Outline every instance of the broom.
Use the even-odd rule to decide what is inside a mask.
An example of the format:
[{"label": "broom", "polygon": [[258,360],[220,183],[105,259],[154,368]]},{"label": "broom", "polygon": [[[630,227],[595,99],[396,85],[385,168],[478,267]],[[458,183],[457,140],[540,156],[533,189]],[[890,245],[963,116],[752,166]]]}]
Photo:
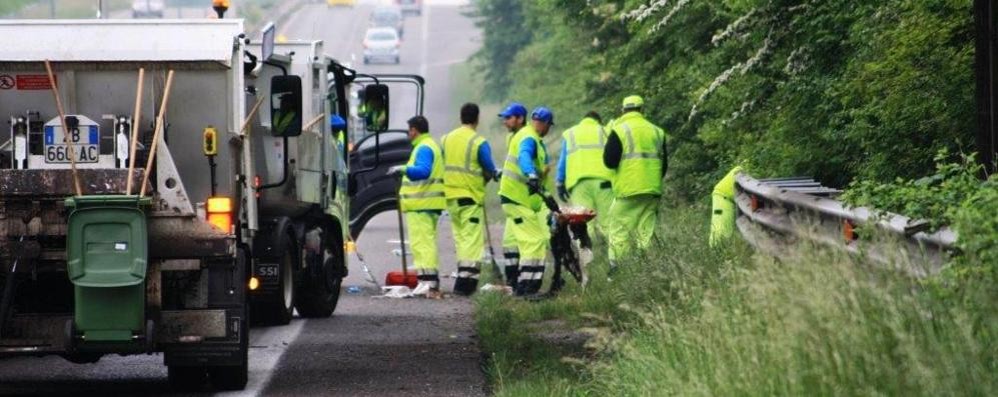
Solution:
[{"label": "broom", "polygon": [[[386,274],[385,286],[406,286],[414,289],[418,283],[418,278],[416,274],[409,273],[407,263],[405,243],[403,216],[401,208],[401,194],[397,193],[398,210],[397,215],[400,245],[401,249],[402,268],[401,272],[397,271],[392,271]],[[401,175],[400,177],[400,188],[401,186]]]}]

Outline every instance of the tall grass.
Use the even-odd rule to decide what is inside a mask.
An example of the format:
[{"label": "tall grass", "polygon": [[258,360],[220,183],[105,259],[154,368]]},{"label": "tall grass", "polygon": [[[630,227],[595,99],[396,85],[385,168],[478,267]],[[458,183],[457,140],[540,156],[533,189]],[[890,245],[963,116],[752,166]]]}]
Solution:
[{"label": "tall grass", "polygon": [[[740,240],[721,250],[709,250],[706,243],[706,209],[666,209],[654,248],[625,262],[622,272],[609,284],[599,274],[603,262],[593,269],[595,283],[584,292],[572,288],[556,300],[537,304],[492,296],[479,297],[478,324],[485,350],[492,354],[490,373],[499,395],[993,395],[998,394],[998,349],[995,344],[998,326],[992,285],[947,286],[945,294],[937,293],[937,283],[913,279],[899,273],[870,267],[848,256],[806,247],[780,260],[753,254]],[[560,331],[535,324],[556,324],[555,328],[584,331],[595,336],[584,349],[551,343],[550,335]]]}]

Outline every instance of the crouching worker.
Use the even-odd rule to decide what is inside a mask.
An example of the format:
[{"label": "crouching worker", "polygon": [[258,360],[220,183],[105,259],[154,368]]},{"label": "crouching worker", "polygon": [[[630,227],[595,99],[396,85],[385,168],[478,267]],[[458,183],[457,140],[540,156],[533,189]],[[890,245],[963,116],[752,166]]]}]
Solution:
[{"label": "crouching worker", "polygon": [[736,177],[738,173],[742,172],[742,167],[736,166],[724,177],[715,185],[712,194],[712,213],[709,243],[710,247],[716,247],[730,238],[734,232],[736,218],[735,201],[734,203]]}]

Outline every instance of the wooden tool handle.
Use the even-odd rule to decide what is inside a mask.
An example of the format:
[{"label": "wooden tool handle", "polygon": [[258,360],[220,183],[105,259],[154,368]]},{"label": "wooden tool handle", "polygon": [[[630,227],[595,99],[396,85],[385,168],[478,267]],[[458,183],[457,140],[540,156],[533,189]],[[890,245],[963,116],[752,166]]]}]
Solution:
[{"label": "wooden tool handle", "polygon": [[67,123],[58,88],[51,65],[50,61],[46,60],[44,61],[49,81],[50,87],[54,96],[58,113],[60,117],[61,127],[63,131],[64,139],[68,146],[67,158],[69,156],[76,195],[81,197],[83,194],[76,166],[75,158],[76,154],[74,144],[71,139],[65,139],[69,134]]},{"label": "wooden tool handle", "polygon": [[138,139],[138,133],[140,124],[141,116],[142,94],[144,82],[144,68],[139,68],[138,79],[133,117],[132,122],[132,128],[130,140],[130,147],[129,164],[127,176],[126,191],[126,195],[131,195],[133,183],[133,175],[135,164]]},{"label": "wooden tool handle", "polygon": [[174,71],[169,69],[167,76],[164,94],[159,110],[159,114],[156,120],[154,131],[154,135],[141,186],[139,197],[144,197],[152,168],[152,165],[155,158],[158,145],[164,126],[164,120],[169,100],[173,81]]}]

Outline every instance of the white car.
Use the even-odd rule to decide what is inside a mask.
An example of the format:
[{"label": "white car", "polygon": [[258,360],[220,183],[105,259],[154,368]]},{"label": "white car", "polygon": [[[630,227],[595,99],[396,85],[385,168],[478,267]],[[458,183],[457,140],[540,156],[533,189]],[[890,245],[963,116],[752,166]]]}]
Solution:
[{"label": "white car", "polygon": [[400,40],[396,30],[390,27],[381,27],[377,28],[370,28],[366,31],[363,44],[364,48],[363,54],[364,58],[364,65],[376,60],[381,60],[385,59],[393,61],[394,64],[399,64],[400,60],[399,56],[400,52]]},{"label": "white car", "polygon": [[132,18],[143,18],[150,17],[163,18],[165,7],[164,0],[133,0],[132,5]]}]

